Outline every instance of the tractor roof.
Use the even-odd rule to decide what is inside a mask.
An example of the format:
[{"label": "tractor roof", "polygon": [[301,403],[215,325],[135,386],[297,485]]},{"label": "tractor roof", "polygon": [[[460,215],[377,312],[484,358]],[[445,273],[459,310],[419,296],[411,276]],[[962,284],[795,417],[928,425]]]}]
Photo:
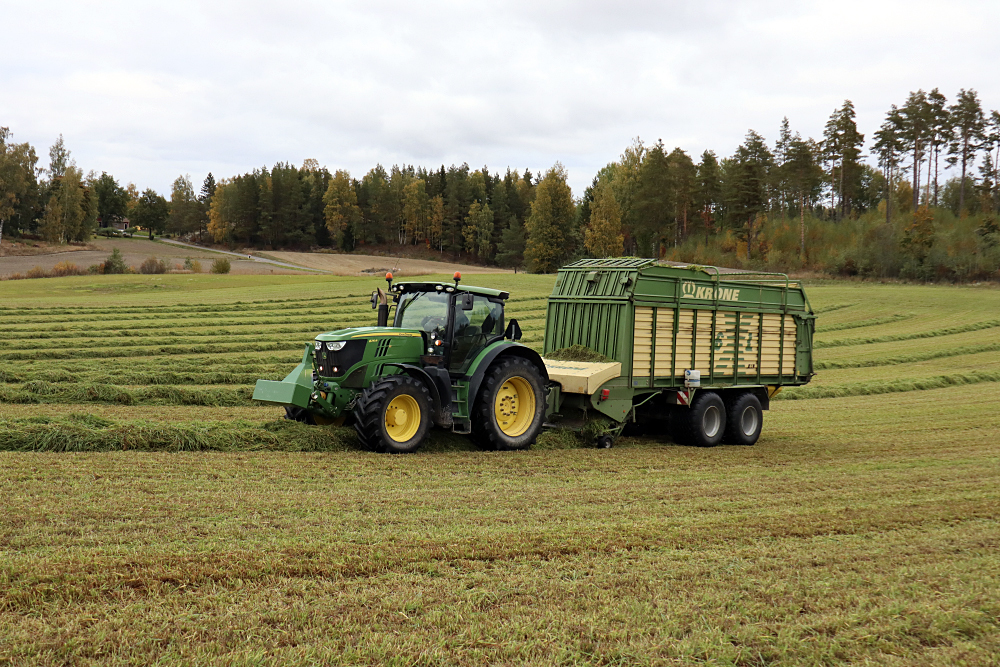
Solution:
[{"label": "tractor roof", "polygon": [[390,292],[398,294],[413,292],[442,292],[446,293],[459,292],[465,292],[477,295],[505,299],[509,298],[509,292],[495,289],[460,284],[456,287],[455,283],[441,282],[397,282],[392,285]]}]

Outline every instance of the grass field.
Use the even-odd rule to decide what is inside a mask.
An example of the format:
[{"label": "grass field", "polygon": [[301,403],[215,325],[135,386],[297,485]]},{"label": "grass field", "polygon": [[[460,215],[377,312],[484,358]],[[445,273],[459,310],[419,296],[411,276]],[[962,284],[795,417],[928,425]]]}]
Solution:
[{"label": "grass field", "polygon": [[[546,434],[531,452],[479,453],[461,436],[439,435],[418,455],[397,457],[361,453],[348,429],[316,429],[279,420],[276,411],[250,402],[253,379],[283,377],[316,332],[375,320],[366,298],[378,280],[307,276],[86,276],[0,283],[0,451],[0,621],[0,664],[429,664],[996,665],[1000,659],[1000,289],[821,282],[807,288],[818,319],[815,381],[773,402],[757,447],[692,449],[655,439],[623,439],[611,450],[592,450],[562,433]],[[540,348],[551,276],[481,275],[466,281],[512,291],[508,313],[520,320],[528,344]]]}]

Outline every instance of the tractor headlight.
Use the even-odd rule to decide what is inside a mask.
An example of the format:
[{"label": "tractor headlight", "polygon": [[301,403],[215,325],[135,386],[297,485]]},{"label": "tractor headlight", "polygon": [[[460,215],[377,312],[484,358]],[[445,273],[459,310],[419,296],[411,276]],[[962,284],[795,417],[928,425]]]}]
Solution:
[{"label": "tractor headlight", "polygon": [[338,351],[342,349],[345,345],[345,341],[334,341],[330,342],[326,342],[326,349],[329,351]]},{"label": "tractor headlight", "polygon": [[318,341],[314,341],[314,346],[317,351],[321,350],[322,346],[322,342],[317,340]]}]

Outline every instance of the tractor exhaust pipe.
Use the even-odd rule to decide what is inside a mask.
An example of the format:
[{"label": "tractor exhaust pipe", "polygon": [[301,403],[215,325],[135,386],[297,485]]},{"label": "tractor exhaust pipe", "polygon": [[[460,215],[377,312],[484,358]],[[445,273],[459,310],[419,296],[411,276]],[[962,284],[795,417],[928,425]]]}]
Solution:
[{"label": "tractor exhaust pipe", "polygon": [[[382,290],[380,287],[377,290],[378,311],[377,320],[377,326],[382,327],[388,326],[388,317],[389,309],[387,292]],[[386,274],[386,280],[388,284],[388,288],[391,290],[392,276],[391,272]]]}]

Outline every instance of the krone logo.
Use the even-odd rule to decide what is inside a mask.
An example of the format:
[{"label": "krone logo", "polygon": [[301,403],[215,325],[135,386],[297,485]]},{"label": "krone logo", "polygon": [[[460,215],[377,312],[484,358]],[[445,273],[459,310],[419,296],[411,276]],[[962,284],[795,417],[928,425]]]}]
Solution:
[{"label": "krone logo", "polygon": [[682,283],[682,298],[694,298],[696,286],[693,282],[686,281]]}]

